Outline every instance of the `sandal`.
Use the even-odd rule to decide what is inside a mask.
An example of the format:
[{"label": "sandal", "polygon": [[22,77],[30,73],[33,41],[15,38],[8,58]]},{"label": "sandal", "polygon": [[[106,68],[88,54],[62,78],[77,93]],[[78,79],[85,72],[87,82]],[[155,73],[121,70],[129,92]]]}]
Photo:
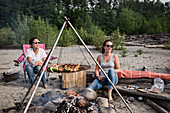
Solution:
[{"label": "sandal", "polygon": [[109,107],[114,109],[116,107],[112,104],[109,104]]}]

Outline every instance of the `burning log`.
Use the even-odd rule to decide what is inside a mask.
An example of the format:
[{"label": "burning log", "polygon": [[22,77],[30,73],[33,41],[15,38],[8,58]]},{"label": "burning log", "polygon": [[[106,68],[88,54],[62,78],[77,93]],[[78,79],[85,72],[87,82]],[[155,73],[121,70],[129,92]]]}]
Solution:
[{"label": "burning log", "polygon": [[92,105],[93,104],[91,104],[86,100],[84,98],[80,98],[77,102],[77,105],[81,108],[82,108],[86,109]]},{"label": "burning log", "polygon": [[72,105],[68,102],[64,100],[57,109],[56,113],[80,113],[79,109],[76,108],[75,105]]},{"label": "burning log", "polygon": [[90,107],[93,105],[91,104],[86,100],[82,97],[81,97],[73,91],[71,89],[68,93],[67,91],[67,100],[64,100],[56,110],[58,111],[55,113],[80,113],[84,112],[82,113],[87,113],[93,111],[93,107]]}]

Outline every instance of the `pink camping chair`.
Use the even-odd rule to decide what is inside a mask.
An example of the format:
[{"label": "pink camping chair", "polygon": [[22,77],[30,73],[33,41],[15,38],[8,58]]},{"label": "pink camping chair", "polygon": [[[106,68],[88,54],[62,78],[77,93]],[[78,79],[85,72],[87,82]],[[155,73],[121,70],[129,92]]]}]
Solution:
[{"label": "pink camping chair", "polygon": [[[24,70],[24,83],[26,88],[28,86],[26,85],[26,70],[25,70],[25,66],[26,66],[26,59],[25,58],[26,58],[26,53],[28,48],[32,47],[29,44],[23,44],[23,54],[17,60],[14,60],[15,64],[14,64],[15,66],[19,66],[20,65],[23,69]],[[40,48],[41,48],[45,50],[45,44],[40,44]],[[50,61],[51,61],[57,58],[57,57],[54,57],[52,56],[52,57],[50,57]],[[23,62],[23,65],[21,64]],[[46,75],[49,75],[46,73]],[[46,53],[48,55],[48,54]],[[47,71],[46,71],[47,72]],[[49,78],[49,77],[48,78]]]}]

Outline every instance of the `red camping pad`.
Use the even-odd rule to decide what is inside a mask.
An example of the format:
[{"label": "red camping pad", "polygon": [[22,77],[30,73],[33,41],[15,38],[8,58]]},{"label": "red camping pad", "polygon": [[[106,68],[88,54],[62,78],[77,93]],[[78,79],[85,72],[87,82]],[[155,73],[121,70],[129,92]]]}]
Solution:
[{"label": "red camping pad", "polygon": [[126,70],[128,71],[122,71],[118,73],[117,74],[119,79],[122,78],[145,78],[143,77],[148,78],[156,78],[156,77],[166,80],[170,80],[170,74],[162,73],[156,73],[148,71],[132,71]]}]

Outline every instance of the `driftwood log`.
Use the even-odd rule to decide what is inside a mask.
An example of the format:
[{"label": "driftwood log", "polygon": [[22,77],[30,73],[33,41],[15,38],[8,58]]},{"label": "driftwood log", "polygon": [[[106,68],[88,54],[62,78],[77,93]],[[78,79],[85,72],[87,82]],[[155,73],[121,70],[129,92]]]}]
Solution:
[{"label": "driftwood log", "polygon": [[163,92],[158,94],[150,92],[145,93],[137,91],[138,90],[128,89],[124,89],[123,86],[118,85],[120,86],[116,85],[116,87],[120,92],[128,94],[140,96],[152,98],[158,99],[166,101],[170,101],[170,94],[165,93]]},{"label": "driftwood log", "polygon": [[152,107],[159,113],[169,113],[169,112],[160,106],[158,105],[154,102],[149,99],[144,100]]},{"label": "driftwood log", "polygon": [[153,80],[155,79],[149,78],[132,78],[134,79],[128,78],[122,78],[120,79],[119,79],[118,83],[123,84],[130,84],[143,83],[153,83]]},{"label": "driftwood log", "polygon": [[123,44],[125,44],[127,46],[144,46],[146,44],[141,44],[133,42],[123,42]]},{"label": "driftwood log", "polygon": [[146,45],[143,47],[150,48],[164,48],[164,45]]},{"label": "driftwood log", "polygon": [[157,104],[170,112],[170,102],[165,101],[157,99],[149,99],[151,100]]}]

